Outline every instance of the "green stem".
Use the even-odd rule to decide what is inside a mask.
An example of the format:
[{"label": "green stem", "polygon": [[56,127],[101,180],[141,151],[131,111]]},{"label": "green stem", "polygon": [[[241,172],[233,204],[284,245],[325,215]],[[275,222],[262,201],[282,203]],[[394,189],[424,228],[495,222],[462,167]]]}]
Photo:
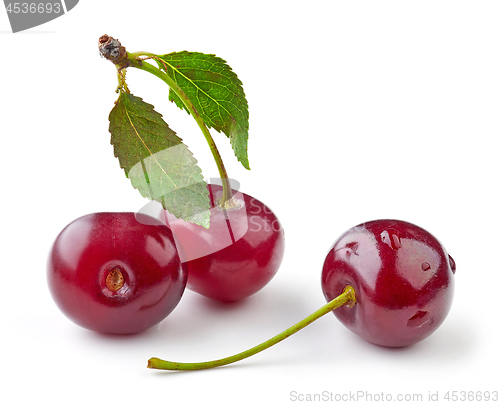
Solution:
[{"label": "green stem", "polygon": [[125,77],[126,71],[126,69],[121,69],[116,65],[115,65],[117,69],[118,85],[116,92],[123,91],[127,92],[125,93],[130,93],[130,92],[126,83]]},{"label": "green stem", "polygon": [[182,101],[186,108],[193,117],[201,130],[206,140],[214,158],[222,181],[223,193],[221,200],[219,203],[223,209],[227,209],[234,208],[237,203],[232,200],[232,192],[231,187],[226,170],[219,152],[211,135],[203,120],[190,100],[184,92],[168,74],[143,60],[137,59],[143,56],[157,59],[157,55],[146,52],[128,53],[129,66],[134,67],[149,72],[165,82],[177,95]]},{"label": "green stem", "polygon": [[354,289],[348,285],[340,295],[301,321],[272,338],[250,349],[235,355],[227,357],[222,359],[211,361],[195,363],[183,363],[167,361],[156,358],[149,359],[148,364],[148,368],[166,370],[198,370],[212,368],[230,364],[249,357],[266,349],[278,343],[297,332],[326,314],[344,305],[353,306],[356,301]]}]

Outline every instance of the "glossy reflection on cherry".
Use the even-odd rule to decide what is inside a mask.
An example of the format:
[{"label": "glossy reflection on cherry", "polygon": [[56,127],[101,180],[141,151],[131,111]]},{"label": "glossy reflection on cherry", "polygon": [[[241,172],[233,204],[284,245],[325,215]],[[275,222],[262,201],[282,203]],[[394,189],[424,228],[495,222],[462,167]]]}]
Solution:
[{"label": "glossy reflection on cherry", "polygon": [[109,212],[91,214],[78,218],[63,229],[56,239],[49,254],[47,270],[48,285],[54,300],[62,312],[78,325],[98,332],[116,334],[127,334],[141,332],[159,323],[176,307],[183,294],[187,279],[186,271],[179,259],[171,231],[157,219],[142,214]]},{"label": "glossy reflection on cherry", "polygon": [[396,220],[376,220],[353,227],[338,238],[325,259],[322,275],[322,289],[327,300],[331,300],[340,294],[346,285],[351,285],[355,290],[357,303],[351,307],[345,306],[334,311],[337,318],[349,329],[367,341],[383,346],[396,347],[407,346],[418,342],[432,334],[441,324],[449,312],[453,298],[455,263],[438,240],[428,232],[421,228],[408,222]]},{"label": "glossy reflection on cherry", "polygon": [[216,203],[222,195],[222,187],[218,185],[208,185],[211,207],[210,229],[206,229],[198,225],[177,219],[165,211],[167,222],[174,235],[181,260],[187,264],[188,272],[188,281],[187,288],[212,299],[228,302],[244,299],[256,293],[269,283],[278,270],[284,255],[284,232],[280,222],[271,209],[255,198],[243,193],[233,190],[233,198],[239,203],[237,208],[223,211]]}]

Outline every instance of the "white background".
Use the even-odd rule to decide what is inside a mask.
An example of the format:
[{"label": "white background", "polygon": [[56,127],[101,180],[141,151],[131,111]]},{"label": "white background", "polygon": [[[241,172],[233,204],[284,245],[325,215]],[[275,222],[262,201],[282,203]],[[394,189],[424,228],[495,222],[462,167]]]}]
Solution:
[{"label": "white background", "polygon": [[[25,32],[11,34],[6,12],[0,9],[1,225],[1,369],[1,403],[106,404],[182,404],[240,404],[305,402],[305,394],[343,394],[365,392],[374,396],[408,394],[438,394],[440,404],[447,391],[498,391],[498,286],[500,282],[498,191],[498,138],[500,127],[500,3],[496,1],[218,1],[82,1],[67,15]],[[98,38],[105,33],[120,39],[129,51],[149,51],[159,54],[184,50],[213,53],[225,59],[242,80],[250,108],[249,158],[252,170],[247,172],[236,160],[224,135],[213,133],[230,175],[241,183],[241,190],[268,204],[280,218],[286,233],[286,255],[278,274],[265,289],[243,302],[225,306],[187,291],[175,311],[157,327],[137,336],[107,337],[77,327],[60,313],[47,290],[45,268],[50,245],[64,225],[84,214],[100,211],[136,211],[147,203],[129,184],[112,153],[107,117],[117,96],[115,67],[98,55]],[[325,303],[319,283],[322,264],[329,247],[343,231],[364,221],[386,217],[404,219],[426,228],[440,239],[457,262],[455,302],[446,321],[432,337],[408,349],[388,350],[363,342],[329,315],[271,349],[236,365],[193,373],[152,371],[146,368],[147,358],[154,356],[179,361],[204,361],[230,355],[255,345],[295,323]],[[216,167],[194,120],[167,101],[167,87],[156,78],[138,70],[128,72],[130,91],[154,105],[195,154],[206,177],[217,177]]]}]

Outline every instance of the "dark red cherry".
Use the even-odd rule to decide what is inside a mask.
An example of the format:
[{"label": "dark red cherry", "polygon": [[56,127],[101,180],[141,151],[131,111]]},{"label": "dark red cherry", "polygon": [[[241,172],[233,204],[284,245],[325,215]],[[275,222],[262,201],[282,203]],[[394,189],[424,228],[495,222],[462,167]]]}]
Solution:
[{"label": "dark red cherry", "polygon": [[411,345],[427,337],[437,329],[447,316],[452,302],[455,267],[455,263],[436,238],[423,229],[407,222],[395,220],[376,220],[359,225],[345,232],[334,244],[325,260],[322,275],[322,288],[328,302],[310,315],[272,338],[243,352],[216,360],[192,363],[174,362],[153,357],[148,360],[148,368],[167,370],[197,370],[223,366],[248,358],[284,340],[326,314],[333,312],[342,323],[365,340],[382,346],[399,347]]},{"label": "dark red cherry", "polygon": [[175,308],[184,292],[187,276],[178,256],[171,231],[157,219],[142,214],[126,213],[94,213],[79,218],[65,227],[55,240],[48,258],[48,285],[55,302],[64,314],[78,325],[98,332],[116,334],[127,334],[141,332],[160,322]]},{"label": "dark red cherry", "polygon": [[356,296],[356,304],[350,307],[346,305],[333,311],[337,318],[349,329],[366,340],[379,345],[393,347],[407,346],[418,342],[430,335],[440,326],[450,310],[453,294],[455,263],[438,240],[424,229],[407,222],[396,220],[376,220],[359,225],[345,232],[334,244],[325,260],[322,275],[322,290],[328,302],[340,294],[347,285],[353,286]]},{"label": "dark red cherry", "polygon": [[250,296],[264,287],[275,275],[281,263],[284,253],[284,232],[278,218],[268,207],[258,200],[246,194],[233,190],[233,198],[238,202],[238,208],[223,210],[217,205],[217,201],[222,195],[222,187],[217,185],[208,185],[211,204],[210,229],[177,219],[165,211],[167,222],[173,232],[181,259],[187,263],[188,273],[188,288],[204,296],[221,301],[237,301]]}]

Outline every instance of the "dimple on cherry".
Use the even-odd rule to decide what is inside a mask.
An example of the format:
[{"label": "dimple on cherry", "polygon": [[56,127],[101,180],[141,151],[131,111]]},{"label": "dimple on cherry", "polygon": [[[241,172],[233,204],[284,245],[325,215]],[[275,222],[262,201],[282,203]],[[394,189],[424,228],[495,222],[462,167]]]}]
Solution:
[{"label": "dimple on cherry", "polygon": [[187,279],[187,271],[178,256],[171,231],[158,220],[142,214],[105,212],[86,215],[75,220],[63,229],[54,242],[49,255],[47,267],[48,286],[55,302],[59,308],[67,317],[80,326],[100,333],[117,334],[129,334],[141,332],[159,323],[173,311],[183,295]]}]

